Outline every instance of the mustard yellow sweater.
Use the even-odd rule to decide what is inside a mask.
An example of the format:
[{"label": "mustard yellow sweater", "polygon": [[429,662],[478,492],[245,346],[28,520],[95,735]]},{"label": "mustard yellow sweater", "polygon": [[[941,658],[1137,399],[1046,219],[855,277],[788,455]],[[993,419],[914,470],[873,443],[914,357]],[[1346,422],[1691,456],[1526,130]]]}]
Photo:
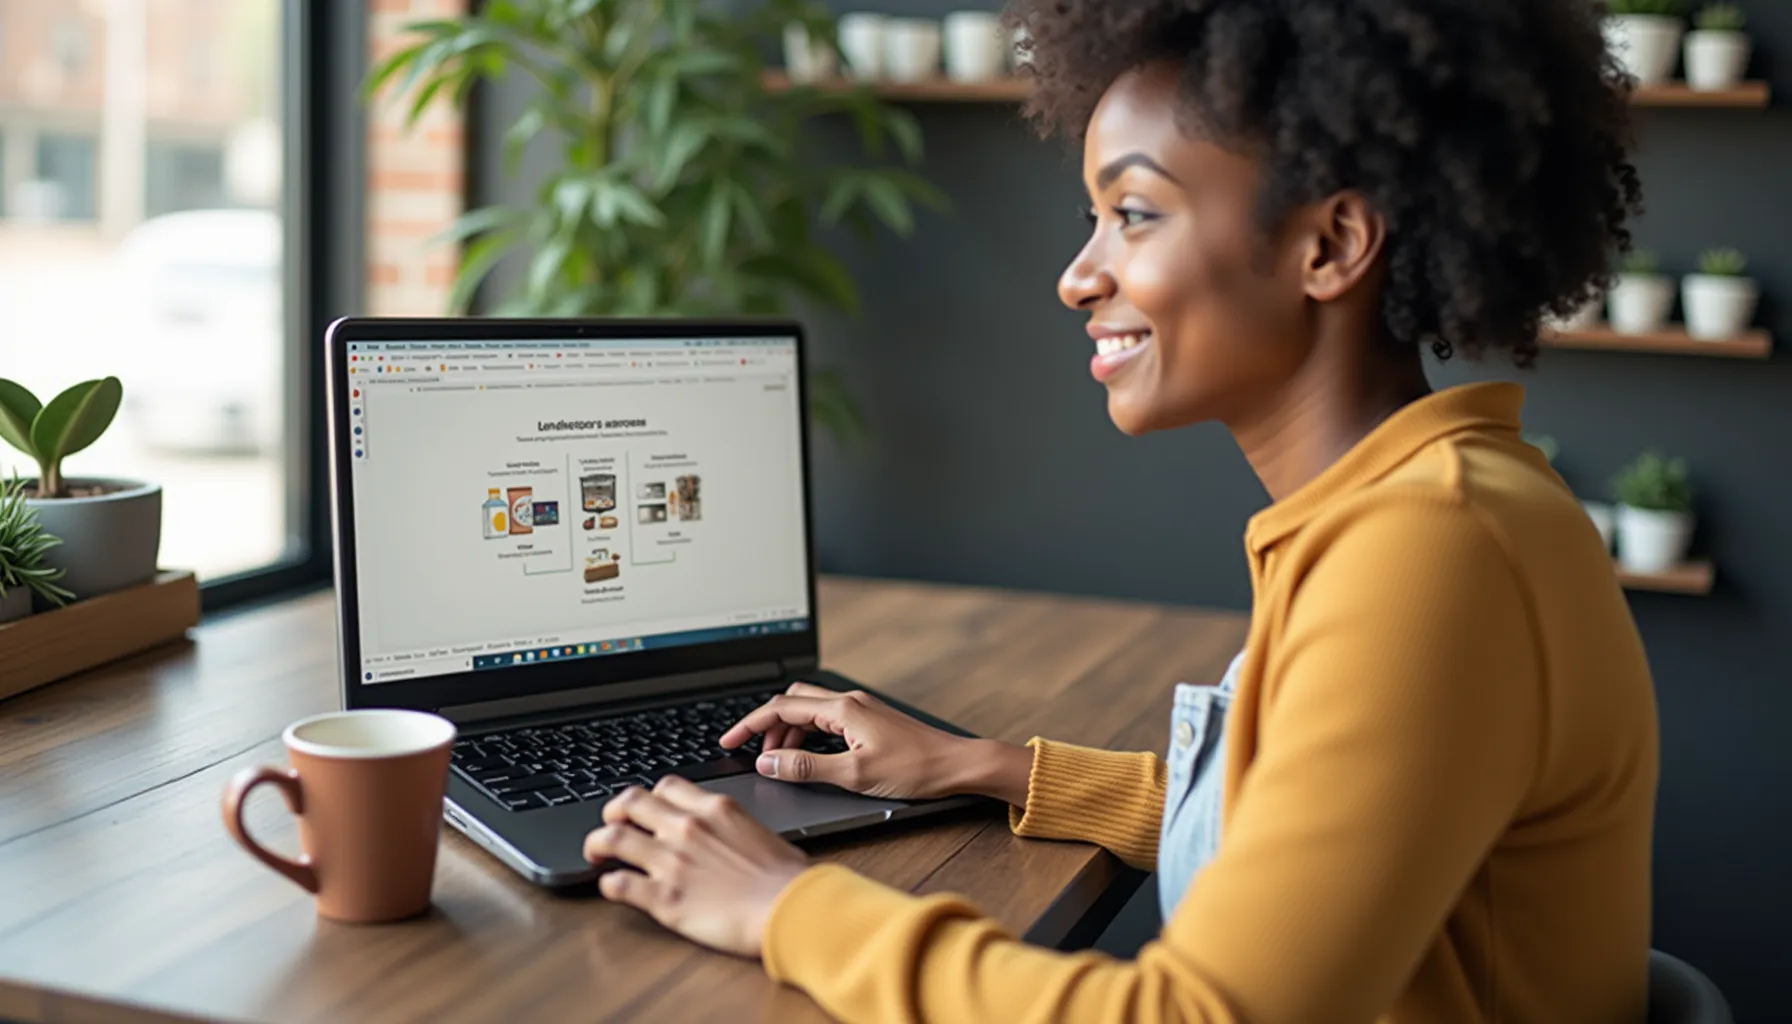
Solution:
[{"label": "mustard yellow sweater", "polygon": [[[1651,679],[1635,627],[1596,532],[1560,479],[1518,433],[1523,390],[1507,383],[1441,391],[1398,412],[1309,485],[1254,517],[1245,535],[1255,595],[1251,631],[1229,723],[1221,846],[1157,938],[1131,962],[1024,946],[955,896],[915,898],[831,865],[810,868],[782,896],[767,927],[765,967],[847,1021],[960,1021],[1449,1022],[1639,1022],[1644,1019],[1650,914],[1650,845],[1659,751]],[[1020,836],[1096,841],[1136,866],[1155,861],[1165,770],[1154,754],[1103,752],[1038,740]]]}]

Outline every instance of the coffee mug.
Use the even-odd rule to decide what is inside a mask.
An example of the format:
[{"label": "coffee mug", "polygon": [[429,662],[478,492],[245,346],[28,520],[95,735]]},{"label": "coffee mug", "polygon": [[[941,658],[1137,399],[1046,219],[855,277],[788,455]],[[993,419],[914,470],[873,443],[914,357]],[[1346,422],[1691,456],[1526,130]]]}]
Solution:
[{"label": "coffee mug", "polygon": [[896,18],[885,22],[885,35],[884,72],[890,79],[901,82],[921,81],[935,76],[940,68],[940,23],[919,19]]},{"label": "coffee mug", "polygon": [[855,79],[874,80],[882,75],[884,38],[886,18],[880,14],[861,12],[847,13],[839,19],[837,33],[841,52],[848,70]]},{"label": "coffee mug", "polygon": [[[429,907],[443,811],[443,799],[456,727],[436,715],[409,710],[369,709],[322,714],[296,722],[282,733],[292,768],[263,765],[244,769],[230,782],[223,799],[223,820],[232,837],[252,855],[315,895],[320,916],[349,923],[376,923],[416,916]],[[302,856],[293,861],[265,849],[248,833],[243,818],[247,795],[262,782],[276,786],[299,821]]]},{"label": "coffee mug", "polygon": [[962,82],[985,81],[999,77],[1006,68],[1008,42],[1003,33],[999,16],[986,11],[959,11],[947,15],[944,20],[944,51],[946,71],[951,79]]}]

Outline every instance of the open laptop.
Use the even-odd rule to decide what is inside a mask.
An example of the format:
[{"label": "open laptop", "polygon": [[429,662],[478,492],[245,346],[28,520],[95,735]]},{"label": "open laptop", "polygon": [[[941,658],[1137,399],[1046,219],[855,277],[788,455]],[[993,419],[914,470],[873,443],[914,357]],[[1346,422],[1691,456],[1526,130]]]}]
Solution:
[{"label": "open laptop", "polygon": [[[942,811],[969,801],[902,802],[766,780],[751,770],[757,743],[731,754],[715,743],[722,730],[796,678],[845,691],[856,684],[819,669],[808,477],[802,329],[792,322],[415,319],[343,319],[326,335],[337,598],[345,707],[425,708],[459,725],[444,813],[449,823],[536,884],[568,885],[595,877],[580,848],[610,795],[674,772],[731,797],[786,838],[816,836]],[[838,750],[834,737],[810,736],[811,750]],[[941,728],[963,731],[891,701]]]}]

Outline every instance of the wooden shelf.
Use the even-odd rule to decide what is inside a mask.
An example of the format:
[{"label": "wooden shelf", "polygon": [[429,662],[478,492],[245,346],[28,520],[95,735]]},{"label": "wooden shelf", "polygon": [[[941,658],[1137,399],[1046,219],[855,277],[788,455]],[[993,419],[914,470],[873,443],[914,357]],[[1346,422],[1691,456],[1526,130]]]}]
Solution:
[{"label": "wooden shelf", "polygon": [[[810,83],[811,87],[828,92],[846,91],[862,86],[870,88],[880,97],[894,101],[926,102],[999,103],[1019,102],[1029,95],[1032,83],[1026,78],[1012,77],[980,82],[958,82],[942,77],[913,82],[872,81],[865,82],[835,77]],[[1709,108],[1764,108],[1770,101],[1770,88],[1766,81],[1748,81],[1730,89],[1717,91],[1696,91],[1681,82],[1638,87],[1633,94],[1633,102],[1639,106]],[[793,87],[784,71],[767,71],[764,82],[769,90],[781,91]]]},{"label": "wooden shelf", "polygon": [[1704,91],[1693,90],[1683,82],[1672,82],[1659,85],[1639,86],[1632,95],[1633,103],[1639,106],[1656,107],[1719,108],[1756,109],[1768,107],[1771,96],[1770,85],[1765,81],[1746,81],[1726,90]]},{"label": "wooden shelf", "polygon": [[[862,87],[868,87],[881,98],[894,101],[981,103],[1009,103],[1024,100],[1031,91],[1030,81],[1019,78],[1005,78],[979,82],[959,82],[941,77],[911,82],[864,81],[835,77],[806,84],[823,92],[843,92]],[[767,71],[764,78],[766,87],[772,91],[783,91],[794,87],[787,75],[780,71]]]},{"label": "wooden shelf", "polygon": [[1651,334],[1628,334],[1618,332],[1606,325],[1600,324],[1586,330],[1567,332],[1545,332],[1540,341],[1549,348],[1625,351],[1751,359],[1766,359],[1772,354],[1772,335],[1764,330],[1751,330],[1734,338],[1721,340],[1704,340],[1693,338],[1679,325]]},{"label": "wooden shelf", "polygon": [[1621,586],[1630,590],[1691,595],[1708,595],[1713,589],[1715,573],[1713,564],[1705,559],[1688,562],[1662,573],[1642,574],[1627,572],[1620,566],[1616,566]]}]

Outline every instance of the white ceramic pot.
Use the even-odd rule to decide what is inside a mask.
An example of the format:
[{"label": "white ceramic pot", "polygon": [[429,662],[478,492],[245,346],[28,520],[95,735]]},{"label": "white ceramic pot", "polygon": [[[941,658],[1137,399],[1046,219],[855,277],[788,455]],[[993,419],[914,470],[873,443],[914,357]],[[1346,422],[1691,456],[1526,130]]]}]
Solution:
[{"label": "white ceramic pot", "polygon": [[0,624],[16,621],[30,614],[32,610],[32,591],[26,586],[21,585],[8,588],[0,598]]},{"label": "white ceramic pot", "polygon": [[863,12],[847,13],[839,19],[837,32],[841,53],[851,77],[862,80],[874,80],[882,76],[887,18],[880,14]]},{"label": "white ceramic pot", "polygon": [[793,82],[812,83],[833,75],[836,67],[835,53],[826,40],[812,39],[807,27],[800,23],[791,23],[785,27],[783,35],[784,58],[786,71]]},{"label": "white ceramic pot", "polygon": [[1589,518],[1593,523],[1602,541],[1604,550],[1609,554],[1612,550],[1615,533],[1615,512],[1612,506],[1606,503],[1593,501],[1583,501],[1582,505]]},{"label": "white ceramic pot", "polygon": [[77,599],[87,599],[150,581],[155,576],[161,529],[162,493],[160,486],[124,480],[70,478],[65,483],[76,488],[97,486],[107,488],[107,493],[86,497],[55,499],[27,498],[26,504],[34,510],[45,531],[64,542],[45,553],[45,564],[65,571],[57,584],[73,592]]},{"label": "white ceramic pot", "polygon": [[1606,300],[1602,296],[1589,301],[1567,317],[1550,319],[1546,326],[1558,332],[1573,332],[1589,330],[1598,324]]},{"label": "white ceramic pot", "polygon": [[906,82],[922,81],[936,76],[939,68],[941,39],[939,23],[920,19],[889,19],[885,26],[884,72],[891,80]]},{"label": "white ceramic pot", "polygon": [[1665,325],[1672,311],[1674,295],[1673,280],[1662,274],[1620,274],[1608,298],[1609,316],[1612,327],[1622,333],[1641,334],[1657,331]]},{"label": "white ceramic pot", "polygon": [[1681,20],[1671,16],[1626,14],[1609,16],[1604,22],[1606,45],[1629,73],[1644,85],[1658,84],[1667,81],[1674,70],[1684,29]]},{"label": "white ceramic pot", "polygon": [[1625,570],[1638,573],[1655,573],[1667,571],[1683,562],[1689,547],[1695,521],[1691,514],[1647,510],[1620,504],[1617,510],[1616,527],[1620,563]]},{"label": "white ceramic pot", "polygon": [[1000,77],[1006,68],[1006,43],[999,16],[987,11],[962,11],[948,14],[943,21],[945,66],[948,77],[955,81],[966,82],[988,81]]},{"label": "white ceramic pot", "polygon": [[1755,281],[1745,277],[1693,274],[1685,277],[1682,284],[1682,300],[1688,333],[1697,339],[1720,340],[1737,336],[1751,326],[1759,299],[1759,288]]},{"label": "white ceramic pot", "polygon": [[1712,91],[1727,89],[1740,82],[1748,64],[1752,49],[1749,37],[1740,31],[1695,30],[1687,35],[1684,48],[1685,71],[1688,84],[1693,90]]}]

